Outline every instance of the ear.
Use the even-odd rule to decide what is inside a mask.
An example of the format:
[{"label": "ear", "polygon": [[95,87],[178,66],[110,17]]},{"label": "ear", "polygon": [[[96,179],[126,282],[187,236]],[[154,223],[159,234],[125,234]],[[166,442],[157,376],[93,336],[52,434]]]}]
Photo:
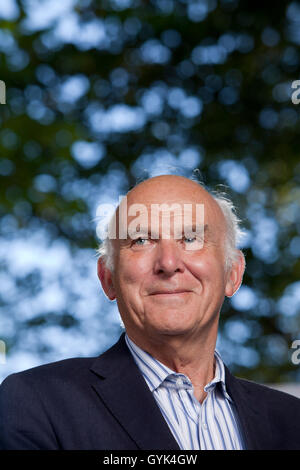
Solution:
[{"label": "ear", "polygon": [[116,297],[115,290],[113,284],[112,275],[110,270],[106,267],[104,262],[102,258],[99,258],[97,264],[97,273],[103,289],[106,295],[110,300],[114,300]]},{"label": "ear", "polygon": [[239,288],[242,282],[243,276],[245,269],[245,259],[243,254],[239,249],[238,252],[238,257],[227,274],[227,279],[225,289],[225,295],[228,297],[232,297]]}]

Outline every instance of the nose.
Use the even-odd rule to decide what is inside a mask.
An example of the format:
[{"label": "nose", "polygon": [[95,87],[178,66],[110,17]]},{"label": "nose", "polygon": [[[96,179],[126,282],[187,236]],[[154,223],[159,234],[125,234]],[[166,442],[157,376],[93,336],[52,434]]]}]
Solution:
[{"label": "nose", "polygon": [[155,274],[164,274],[169,277],[178,272],[184,272],[184,265],[181,256],[179,248],[176,246],[176,242],[173,240],[160,240],[157,246],[156,255],[154,265],[154,270]]}]

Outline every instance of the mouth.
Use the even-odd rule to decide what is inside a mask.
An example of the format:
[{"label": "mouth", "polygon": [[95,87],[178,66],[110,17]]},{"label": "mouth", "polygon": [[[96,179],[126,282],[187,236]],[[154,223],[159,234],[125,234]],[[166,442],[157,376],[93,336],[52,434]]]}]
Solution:
[{"label": "mouth", "polygon": [[161,290],[155,291],[150,294],[152,296],[160,296],[177,295],[182,295],[192,292],[190,291],[180,289],[182,290]]}]

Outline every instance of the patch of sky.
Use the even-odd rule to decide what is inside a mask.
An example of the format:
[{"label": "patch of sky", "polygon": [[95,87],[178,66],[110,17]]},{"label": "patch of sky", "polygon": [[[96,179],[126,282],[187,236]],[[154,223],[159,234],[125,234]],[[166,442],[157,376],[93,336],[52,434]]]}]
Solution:
[{"label": "patch of sky", "polygon": [[29,56],[27,52],[19,48],[17,43],[12,34],[9,30],[2,28],[0,31],[0,50],[6,55],[7,65],[9,69],[14,72],[20,71],[24,69],[29,63]]},{"label": "patch of sky", "polygon": [[0,18],[4,20],[11,21],[15,21],[19,16],[20,11],[18,6],[16,0],[7,0],[0,2]]},{"label": "patch of sky", "polygon": [[242,53],[246,53],[251,51],[254,46],[254,40],[250,35],[246,34],[238,34],[231,32],[227,32],[219,37],[218,44],[222,47],[224,47],[227,53],[230,54],[236,50]]},{"label": "patch of sky", "polygon": [[21,276],[25,276],[31,273],[34,269],[44,267],[44,273],[46,277],[51,277],[66,265],[70,259],[67,245],[59,240],[56,241],[49,245],[48,237],[45,231],[40,230],[31,234],[28,232],[20,231],[20,237],[17,237],[12,240],[1,240],[0,251],[0,258],[6,260],[9,267],[9,271],[14,277]]},{"label": "patch of sky", "polygon": [[84,168],[88,169],[93,167],[98,164],[105,154],[105,149],[104,145],[98,142],[77,141],[72,145],[71,152],[74,159]]},{"label": "patch of sky", "polygon": [[64,0],[63,2],[60,0],[24,0],[23,3],[26,16],[22,21],[21,25],[25,29],[30,32],[40,31],[41,30],[47,29],[54,25],[60,18],[65,16],[72,10],[75,5],[77,0]]},{"label": "patch of sky", "polygon": [[87,50],[93,48],[105,49],[109,47],[110,43],[107,33],[104,21],[98,18],[93,18],[88,21],[81,21],[79,15],[75,11],[60,18],[53,32],[55,39],[61,42],[74,44],[79,50]]},{"label": "patch of sky", "polygon": [[236,310],[243,311],[247,311],[251,310],[255,308],[258,302],[258,300],[257,295],[253,289],[248,286],[244,285],[242,285],[232,298],[231,297],[230,301],[232,305]]},{"label": "patch of sky", "polygon": [[229,339],[236,343],[240,343],[242,344],[250,338],[251,338],[251,328],[249,324],[244,320],[240,320],[234,319],[233,320],[229,320],[225,323],[224,328],[224,332]]},{"label": "patch of sky", "polygon": [[[279,255],[278,252],[277,240],[279,228],[276,220],[257,211],[257,215],[255,217],[255,212],[247,218],[251,219],[251,226],[253,238],[252,241],[251,248],[254,255],[263,261],[267,263],[272,263],[277,260]],[[248,210],[247,212],[249,215],[251,211]]]},{"label": "patch of sky", "polygon": [[227,58],[227,52],[224,46],[218,45],[209,45],[205,46],[200,45],[195,47],[192,52],[191,55],[192,62],[196,65],[211,64],[221,64],[225,62]]},{"label": "patch of sky", "polygon": [[2,28],[4,29],[0,29],[0,51],[1,51],[6,54],[10,54],[14,52],[15,51],[17,46],[12,34],[9,30]]},{"label": "patch of sky", "polygon": [[157,176],[163,174],[173,174],[175,169],[179,169],[178,161],[175,155],[171,154],[168,150],[164,149],[160,149],[152,153],[147,153],[143,154],[133,163],[132,167],[132,171],[136,178],[140,178],[144,176],[152,177]]},{"label": "patch of sky", "polygon": [[203,109],[203,104],[201,99],[194,96],[190,96],[185,98],[181,104],[180,109],[181,114],[185,116],[183,117],[190,118],[194,118],[200,115]]},{"label": "patch of sky", "polygon": [[208,2],[204,1],[198,2],[193,1],[188,3],[187,8],[187,15],[190,21],[195,22],[200,22],[204,20],[207,17],[208,13]]},{"label": "patch of sky", "polygon": [[287,360],[289,351],[288,346],[285,340],[282,336],[277,334],[265,336],[260,339],[261,348],[263,349],[266,363],[269,365],[277,365],[284,364]]},{"label": "patch of sky", "polygon": [[294,200],[292,199],[292,201],[282,205],[278,210],[277,212],[280,223],[280,225],[287,226],[294,224],[299,220],[299,202],[300,190],[297,188],[295,191],[291,190],[289,194],[293,197],[294,195]]},{"label": "patch of sky", "polygon": [[123,68],[120,67],[113,70],[110,75],[110,79],[113,87],[120,88],[126,87],[128,83],[129,79],[129,75],[127,71]]},{"label": "patch of sky", "polygon": [[57,97],[58,101],[65,103],[72,103],[76,101],[81,98],[85,94],[86,94],[90,87],[89,80],[84,74],[78,74],[65,78],[62,84],[58,88]]},{"label": "patch of sky", "polygon": [[145,111],[139,107],[133,107],[123,104],[115,104],[106,110],[99,108],[94,110],[94,112],[88,117],[92,130],[97,133],[108,133],[119,132],[123,133],[138,130],[144,126],[146,119]]},{"label": "patch of sky", "polygon": [[158,93],[158,91],[154,89],[152,89],[145,91],[142,95],[140,101],[146,113],[151,116],[152,115],[159,115],[162,113],[163,109],[164,102],[162,98],[160,93]]},{"label": "patch of sky", "polygon": [[203,104],[201,99],[197,97],[193,96],[187,96],[184,89],[177,87],[169,89],[167,96],[167,101],[169,106],[180,111],[185,117],[189,118],[193,118],[197,116],[202,112],[203,108]]},{"label": "patch of sky", "polygon": [[191,56],[192,61],[195,65],[212,64],[220,64],[224,63],[227,59],[228,55],[236,50],[242,53],[248,53],[253,49],[254,45],[254,40],[250,35],[246,34],[234,34],[229,32],[221,35],[217,43],[208,45],[201,44],[193,49]]},{"label": "patch of sky", "polygon": [[[1,375],[0,380],[10,373],[25,369],[50,360],[56,360],[79,355],[86,356],[90,354],[97,354],[106,347],[114,336],[117,338],[119,331],[119,323],[116,316],[111,320],[108,303],[103,310],[102,305],[104,297],[99,286],[99,281],[96,274],[96,250],[84,250],[70,251],[68,245],[60,239],[50,243],[46,231],[41,229],[35,231],[31,230],[22,230],[12,239],[1,239],[0,250],[1,261],[7,265],[7,273],[0,272],[0,297],[7,301],[4,309],[0,307],[0,324],[8,316],[13,319],[17,310],[17,326],[21,332],[20,345],[11,349],[7,357],[6,367],[1,369]],[[66,329],[51,323],[52,313],[58,316],[66,311],[79,321],[79,327]],[[40,273],[40,289],[33,295],[26,291],[26,286],[16,285],[16,280],[32,275],[35,271]],[[26,322],[47,314],[50,314],[45,324],[34,328],[25,328]],[[6,335],[14,334],[13,325],[7,325]],[[47,354],[40,354],[41,348],[48,350]],[[29,356],[25,351],[30,351]]]},{"label": "patch of sky", "polygon": [[73,179],[68,178],[63,184],[61,189],[61,193],[63,197],[67,200],[71,201],[79,198],[84,200],[88,204],[92,199],[94,192],[94,186],[88,178],[77,178]]},{"label": "patch of sky", "polygon": [[38,65],[35,71],[37,79],[43,84],[47,86],[53,86],[57,81],[58,80],[55,72],[53,68],[46,64],[42,64]]},{"label": "patch of sky", "polygon": [[14,21],[18,18],[20,14],[20,10],[16,1],[17,0],[6,0],[2,2],[0,2],[0,18],[7,21]]},{"label": "patch of sky", "polygon": [[120,11],[128,9],[134,7],[135,7],[140,3],[136,0],[110,0],[110,3],[111,7],[117,11]]},{"label": "patch of sky", "polygon": [[168,90],[167,101],[170,107],[174,109],[179,109],[182,105],[186,98],[186,94],[184,90],[181,88],[175,87]]},{"label": "patch of sky", "polygon": [[16,72],[23,70],[29,63],[29,55],[26,51],[17,48],[17,49],[13,51],[13,53],[8,56],[7,59],[7,63],[8,67],[11,71]]},{"label": "patch of sky", "polygon": [[290,243],[289,248],[291,254],[296,257],[300,257],[300,237],[298,236],[297,236],[293,238]]},{"label": "patch of sky", "polygon": [[221,177],[229,184],[232,189],[238,193],[244,193],[249,188],[251,180],[247,169],[242,163],[232,160],[223,160],[218,165],[218,170]]},{"label": "patch of sky", "polygon": [[46,192],[51,192],[55,191],[57,187],[57,183],[55,178],[52,176],[48,174],[40,174],[35,177],[33,182],[34,186],[38,191],[48,193]]},{"label": "patch of sky", "polygon": [[19,349],[19,350],[12,351],[6,355],[6,364],[1,364],[0,373],[0,383],[8,375],[12,373],[19,372],[41,364],[42,360],[37,353]]},{"label": "patch of sky", "polygon": [[93,216],[92,220],[94,224],[96,233],[98,239],[101,240],[102,236],[106,229],[106,225],[117,206],[128,190],[128,180],[125,172],[120,169],[111,169],[101,180],[97,187],[97,191],[91,205],[91,213]]},{"label": "patch of sky", "polygon": [[277,308],[279,312],[283,315],[292,316],[296,315],[300,313],[300,280],[287,286],[282,296],[277,304]]},{"label": "patch of sky", "polygon": [[287,22],[286,29],[286,38],[292,42],[299,45],[300,43],[300,6],[298,2],[291,2],[287,8],[286,13]]},{"label": "patch of sky", "polygon": [[200,153],[198,149],[194,148],[186,148],[180,153],[178,157],[178,161],[179,165],[183,167],[188,169],[193,170],[199,166],[203,158],[203,154]]},{"label": "patch of sky", "polygon": [[51,124],[54,120],[55,116],[54,112],[45,106],[41,101],[37,100],[31,100],[26,107],[26,112],[29,117],[34,120],[39,121],[40,124],[42,124],[46,125]]},{"label": "patch of sky", "polygon": [[224,47],[227,52],[228,53],[232,53],[236,48],[236,38],[234,34],[233,33],[227,32],[220,36],[218,40],[218,44],[223,47]]},{"label": "patch of sky", "polygon": [[225,363],[232,366],[236,365],[249,368],[254,367],[259,363],[260,357],[259,353],[254,349],[250,347],[244,346],[240,344],[235,344],[230,340],[228,340],[225,336],[219,333],[217,341],[216,347]]},{"label": "patch of sky", "polygon": [[7,302],[11,301],[12,298],[16,298],[18,290],[16,284],[11,276],[7,273],[3,271],[0,271],[0,294],[2,301]]},{"label": "patch of sky", "polygon": [[141,46],[140,50],[140,54],[142,59],[145,63],[154,64],[164,64],[170,61],[171,56],[171,52],[169,48],[164,45],[156,39],[149,39]]}]

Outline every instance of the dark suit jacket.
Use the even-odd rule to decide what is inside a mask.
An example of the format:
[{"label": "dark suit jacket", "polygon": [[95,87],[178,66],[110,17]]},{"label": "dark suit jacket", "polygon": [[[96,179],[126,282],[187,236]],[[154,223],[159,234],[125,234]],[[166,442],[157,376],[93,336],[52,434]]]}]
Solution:
[{"label": "dark suit jacket", "polygon": [[[152,450],[179,450],[179,446],[170,431],[146,383],[134,361],[126,345],[123,334],[115,345],[97,358],[78,358],[65,360],[33,368],[7,377],[0,387],[0,449],[57,449]],[[287,394],[244,380],[236,378],[226,369],[226,385],[229,393],[236,405],[246,444],[247,449],[300,449],[300,400]]]}]

